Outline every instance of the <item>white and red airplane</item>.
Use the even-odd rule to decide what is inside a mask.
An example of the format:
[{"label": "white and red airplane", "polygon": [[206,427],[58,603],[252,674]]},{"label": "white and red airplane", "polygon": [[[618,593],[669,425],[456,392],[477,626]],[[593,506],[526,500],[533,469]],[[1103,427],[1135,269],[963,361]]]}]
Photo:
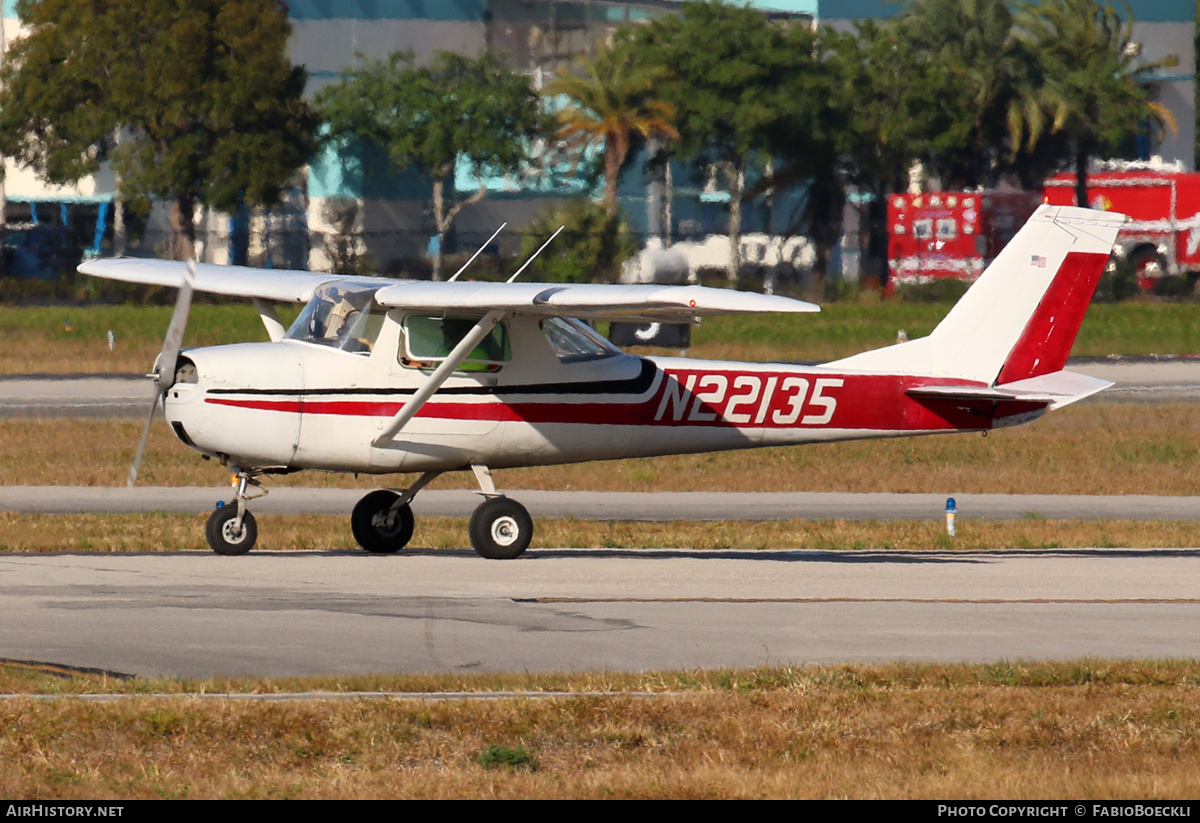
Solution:
[{"label": "white and red airplane", "polygon": [[[582,320],[680,321],[727,313],[817,311],[817,306],[787,298],[692,286],[600,285],[416,281],[126,259],[86,261],[78,270],[97,277],[181,287],[181,296],[153,376],[170,425],[184,444],[232,468],[239,478],[235,504],[216,509],[205,528],[210,547],[224,555],[250,551],[258,532],[247,501],[266,493],[259,478],[302,470],[419,475],[407,488],[369,492],[356,506],[350,520],[355,539],[370,552],[395,552],[409,543],[415,523],[409,502],[440,473],[471,469],[485,497],[470,519],[470,542],[484,558],[515,558],[529,546],[533,522],[523,505],[495,491],[491,469],[830,441],[980,431],[1023,423],[1103,389],[1111,383],[1062,370],[1098,279],[1106,265],[1124,215],[1076,208],[1042,206],[930,335],[814,367],[635,356],[616,349]],[[179,350],[191,289],[252,298],[272,341]],[[288,330],[276,318],[275,302],[306,303]]]}]

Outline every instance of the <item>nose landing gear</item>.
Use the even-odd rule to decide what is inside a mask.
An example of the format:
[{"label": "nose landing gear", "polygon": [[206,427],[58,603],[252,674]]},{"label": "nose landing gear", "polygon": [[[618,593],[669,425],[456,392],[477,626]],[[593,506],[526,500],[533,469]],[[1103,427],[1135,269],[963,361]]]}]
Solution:
[{"label": "nose landing gear", "polygon": [[[234,501],[219,507],[208,518],[205,531],[207,542],[215,553],[228,556],[244,555],[254,547],[257,537],[256,520],[247,508],[248,501],[267,495],[267,491],[257,479],[257,472],[238,471],[238,490]],[[259,491],[253,494],[248,490],[252,485]]]},{"label": "nose landing gear", "polygon": [[221,555],[233,556],[245,554],[253,548],[257,538],[257,528],[255,519],[249,511],[245,512],[241,518],[237,518],[237,507],[233,505],[225,505],[215,510],[208,519],[205,531],[207,541],[214,552]]}]

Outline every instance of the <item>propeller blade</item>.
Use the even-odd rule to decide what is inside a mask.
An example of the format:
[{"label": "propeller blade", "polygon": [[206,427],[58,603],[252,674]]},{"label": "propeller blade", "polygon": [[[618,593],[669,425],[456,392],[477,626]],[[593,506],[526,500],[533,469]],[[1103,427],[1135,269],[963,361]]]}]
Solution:
[{"label": "propeller blade", "polygon": [[156,409],[166,392],[175,382],[176,363],[181,349],[193,295],[196,272],[194,259],[188,259],[184,282],[180,288],[161,351],[156,358],[151,376],[154,378],[155,388],[137,451],[127,478],[127,487],[134,487]]},{"label": "propeller blade", "polygon": [[196,272],[194,259],[188,259],[184,282],[180,288],[171,320],[166,333],[162,350],[155,361],[154,370],[156,385],[160,394],[169,389],[175,380],[175,367],[185,332],[193,294]]},{"label": "propeller blade", "polygon": [[135,485],[147,441],[150,429],[158,403],[163,393],[156,388],[149,409],[139,444],[134,459],[127,477],[127,486],[132,489]]}]

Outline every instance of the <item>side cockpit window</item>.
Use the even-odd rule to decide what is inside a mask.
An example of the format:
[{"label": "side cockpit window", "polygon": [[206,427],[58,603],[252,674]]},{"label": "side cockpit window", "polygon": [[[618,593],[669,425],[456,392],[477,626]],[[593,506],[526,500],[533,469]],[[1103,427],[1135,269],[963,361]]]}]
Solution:
[{"label": "side cockpit window", "polygon": [[563,363],[571,363],[608,357],[621,353],[610,342],[589,326],[576,319],[553,317],[549,317],[541,321],[540,327],[559,361]]},{"label": "side cockpit window", "polygon": [[350,286],[343,283],[329,283],[320,287],[287,331],[285,338],[318,344],[352,353],[369,354],[379,334],[386,316],[386,310],[376,305],[373,298],[377,288]]},{"label": "side cockpit window", "polygon": [[[460,341],[475,327],[480,318],[472,317],[440,317],[416,315],[408,315],[404,321],[404,343],[401,353],[401,361],[403,365],[414,368],[433,368],[447,358]],[[511,360],[511,348],[506,324],[500,323],[477,345],[459,367],[459,371],[495,371]]]}]

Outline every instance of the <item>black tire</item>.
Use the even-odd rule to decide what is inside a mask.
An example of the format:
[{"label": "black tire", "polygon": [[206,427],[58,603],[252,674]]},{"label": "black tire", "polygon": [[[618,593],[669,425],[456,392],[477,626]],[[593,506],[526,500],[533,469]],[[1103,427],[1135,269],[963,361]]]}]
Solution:
[{"label": "black tire", "polygon": [[216,509],[208,518],[205,531],[208,544],[215,553],[227,556],[236,556],[248,553],[256,543],[257,535],[256,520],[248,510],[242,518],[240,533],[234,531],[233,522],[237,516],[237,505],[232,503]]},{"label": "black tire", "polygon": [[351,526],[354,537],[361,547],[371,553],[392,553],[403,549],[410,541],[414,531],[415,519],[410,506],[406,504],[396,510],[392,527],[388,527],[383,516],[399,497],[396,493],[385,490],[377,490],[366,495],[355,505],[351,517]]},{"label": "black tire", "polygon": [[470,519],[469,534],[472,546],[482,557],[490,559],[513,559],[518,557],[529,547],[533,529],[532,519],[526,509],[518,502],[505,498],[492,498],[486,500],[476,508]]}]

